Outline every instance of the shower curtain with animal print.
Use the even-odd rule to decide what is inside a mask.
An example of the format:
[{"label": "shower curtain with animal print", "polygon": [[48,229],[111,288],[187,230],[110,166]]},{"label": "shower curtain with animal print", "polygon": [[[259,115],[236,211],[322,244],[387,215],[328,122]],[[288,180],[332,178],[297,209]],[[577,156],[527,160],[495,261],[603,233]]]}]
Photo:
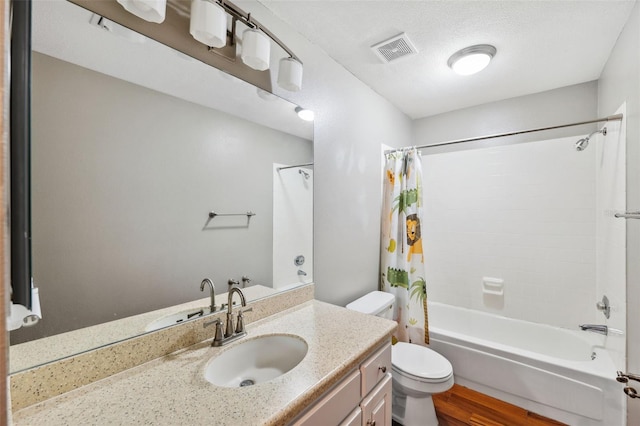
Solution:
[{"label": "shower curtain with animal print", "polygon": [[381,226],[381,290],[394,294],[396,299],[394,318],[399,324],[393,340],[423,344],[429,344],[427,302],[424,258],[422,240],[424,234],[421,227],[423,203],[422,198],[422,172],[420,155],[416,148],[408,148],[385,154],[382,215]]}]

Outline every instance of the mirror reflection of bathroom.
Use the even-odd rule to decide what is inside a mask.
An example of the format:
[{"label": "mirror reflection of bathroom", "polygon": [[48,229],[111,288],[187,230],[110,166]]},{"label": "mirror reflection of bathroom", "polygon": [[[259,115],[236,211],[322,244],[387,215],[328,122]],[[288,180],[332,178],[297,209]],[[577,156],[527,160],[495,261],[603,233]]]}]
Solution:
[{"label": "mirror reflection of bathroom", "polygon": [[[33,361],[13,362],[11,372],[147,332],[149,325],[165,324],[166,309],[185,310],[184,317],[208,306],[207,297],[198,287],[205,276],[214,281],[218,295],[224,293],[228,277],[241,281],[242,275],[251,277],[247,298],[253,300],[312,281],[312,203],[313,181],[295,173],[306,198],[295,214],[304,215],[304,247],[298,249],[307,257],[307,277],[301,281],[295,271],[287,278],[272,274],[275,242],[280,238],[273,228],[273,184],[270,167],[273,163],[304,164],[313,162],[313,122],[301,120],[296,112],[297,105],[99,16],[69,1],[37,1],[33,3],[31,143],[31,182],[32,272],[46,320],[10,332],[12,346],[30,342],[36,348],[45,338],[95,326],[92,338],[78,337],[70,352],[37,353]],[[122,323],[103,325],[132,318],[134,326]],[[186,308],[180,305],[198,300],[202,302]]]}]

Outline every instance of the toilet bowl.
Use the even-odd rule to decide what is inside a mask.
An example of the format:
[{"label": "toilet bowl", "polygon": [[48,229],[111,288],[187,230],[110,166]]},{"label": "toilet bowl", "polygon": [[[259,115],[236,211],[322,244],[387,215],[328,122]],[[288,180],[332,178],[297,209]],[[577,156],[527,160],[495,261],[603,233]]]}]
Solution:
[{"label": "toilet bowl", "polygon": [[[393,420],[405,426],[434,426],[438,425],[432,398],[432,394],[446,391],[454,385],[453,370],[451,364],[445,357],[426,347],[409,343],[399,342],[392,347],[392,379],[393,393],[392,414]],[[392,294],[376,291],[366,295],[347,305],[349,309],[390,319],[393,312],[393,305],[396,299]]]}]

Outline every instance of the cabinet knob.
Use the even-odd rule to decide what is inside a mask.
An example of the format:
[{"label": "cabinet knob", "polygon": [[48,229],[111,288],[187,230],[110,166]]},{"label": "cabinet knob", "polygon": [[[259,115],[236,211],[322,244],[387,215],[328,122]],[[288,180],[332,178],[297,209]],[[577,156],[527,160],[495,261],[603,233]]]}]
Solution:
[{"label": "cabinet knob", "polygon": [[[379,369],[382,373],[386,373],[387,370],[386,366],[380,366]],[[375,426],[374,424],[373,426]]]},{"label": "cabinet knob", "polygon": [[367,422],[367,426],[376,426],[376,421],[374,420],[368,420]]}]

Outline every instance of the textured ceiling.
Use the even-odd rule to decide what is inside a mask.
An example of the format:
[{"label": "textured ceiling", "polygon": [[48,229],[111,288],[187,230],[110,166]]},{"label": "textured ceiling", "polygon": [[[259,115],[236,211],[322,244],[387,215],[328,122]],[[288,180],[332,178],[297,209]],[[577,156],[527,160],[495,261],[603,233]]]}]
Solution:
[{"label": "textured ceiling", "polygon": [[[259,0],[273,13],[327,53],[362,81],[414,119],[458,109],[598,79],[613,47],[636,1],[601,0],[597,1],[528,0],[512,1],[418,1],[286,0]],[[487,69],[473,76],[457,76],[447,66],[447,58],[457,50],[475,44],[493,44],[497,49],[497,55]],[[420,53],[384,65],[371,50],[370,46],[405,31]]]}]

